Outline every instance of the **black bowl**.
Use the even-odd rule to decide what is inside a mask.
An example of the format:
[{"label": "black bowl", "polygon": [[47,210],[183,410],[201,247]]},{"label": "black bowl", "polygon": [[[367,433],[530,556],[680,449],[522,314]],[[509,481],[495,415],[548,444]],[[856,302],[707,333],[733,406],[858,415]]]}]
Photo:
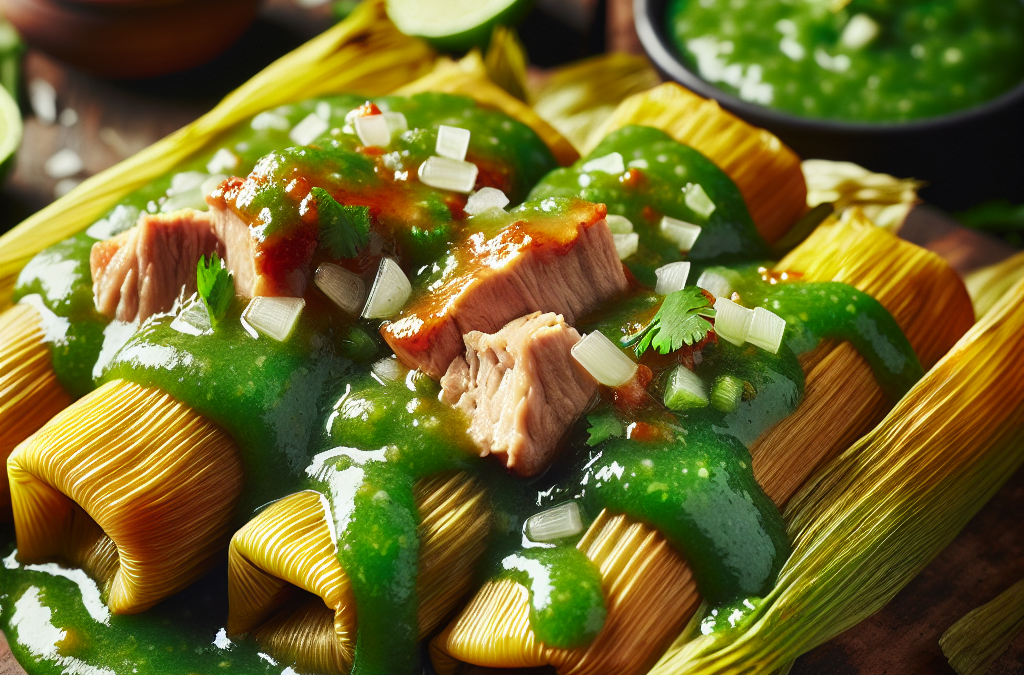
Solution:
[{"label": "black bowl", "polygon": [[1024,202],[1024,82],[998,98],[968,110],[913,122],[881,124],[852,123],[804,118],[744,101],[715,87],[687,68],[678,55],[666,29],[667,0],[633,0],[636,30],[649,57],[662,74],[702,96],[715,99],[725,108],[753,124],[771,131],[803,157],[851,161],[874,171],[924,180],[929,184],[921,193],[924,198],[948,210],[962,209],[991,199],[1008,199],[1016,203]]}]

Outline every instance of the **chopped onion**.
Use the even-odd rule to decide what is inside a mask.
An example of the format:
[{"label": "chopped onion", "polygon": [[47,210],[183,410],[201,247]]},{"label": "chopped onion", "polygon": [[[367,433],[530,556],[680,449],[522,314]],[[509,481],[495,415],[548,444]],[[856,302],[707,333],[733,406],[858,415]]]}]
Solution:
[{"label": "chopped onion", "polygon": [[268,130],[287,131],[291,128],[291,124],[287,118],[279,114],[271,112],[263,112],[256,115],[251,121],[250,126],[254,131]]},{"label": "chopped onion", "polygon": [[635,233],[627,234],[612,234],[614,243],[619,259],[624,260],[637,252],[639,241],[639,235]]},{"label": "chopped onion", "polygon": [[492,208],[504,209],[509,203],[509,199],[501,190],[491,187],[483,187],[468,198],[464,211],[468,214],[475,215]]},{"label": "chopped onion", "polygon": [[471,132],[467,129],[443,125],[439,125],[435,149],[435,153],[439,156],[459,161],[465,160],[471,136]]},{"label": "chopped onion", "polygon": [[208,335],[213,332],[208,310],[204,302],[196,298],[178,314],[170,324],[170,328],[178,332],[194,336]]},{"label": "chopped onion", "polygon": [[251,300],[242,315],[242,320],[257,331],[275,340],[282,342],[286,341],[294,329],[305,305],[305,301],[301,298],[285,297],[273,297],[257,296]]},{"label": "chopped onion", "polygon": [[365,116],[357,116],[354,121],[356,132],[362,144],[367,147],[387,147],[391,140],[391,134],[386,119],[383,114],[376,114]]},{"label": "chopped onion", "polygon": [[710,398],[711,406],[725,413],[733,412],[738,408],[741,401],[744,390],[744,382],[739,378],[732,375],[723,375],[716,378],[713,384]]},{"label": "chopped onion", "polygon": [[690,183],[684,189],[684,200],[686,204],[693,212],[706,219],[716,210],[716,206],[709,197],[700,184],[694,184]]},{"label": "chopped onion", "polygon": [[725,276],[709,270],[705,270],[698,279],[696,285],[701,288],[708,291],[717,298],[727,298],[732,295],[733,289],[732,284]]},{"label": "chopped onion", "polygon": [[786,321],[771,311],[759,307],[754,309],[747,336],[746,341],[773,353],[777,353],[780,346],[786,325]]},{"label": "chopped onion", "polygon": [[525,525],[525,535],[531,540],[537,542],[547,542],[576,536],[582,533],[584,529],[582,518],[578,505],[575,501],[571,501],[533,515],[528,518]]},{"label": "chopped onion", "polygon": [[664,295],[681,290],[685,286],[690,269],[690,263],[684,261],[667,264],[655,270],[657,280],[655,290],[657,294]]},{"label": "chopped onion", "polygon": [[[176,174],[172,177],[171,184],[167,191],[167,197],[160,206],[160,212],[167,213],[186,208],[201,209],[208,207],[204,197],[207,193],[204,189],[211,177],[203,172],[193,171]],[[225,176],[220,176],[214,187],[223,180]]]},{"label": "chopped onion", "polygon": [[478,173],[478,167],[473,163],[436,156],[431,156],[421,164],[418,170],[418,176],[423,183],[431,187],[465,193],[472,192]]},{"label": "chopped onion", "polygon": [[697,225],[666,216],[661,219],[659,228],[662,234],[677,245],[680,251],[685,252],[691,250],[701,232],[701,227]]},{"label": "chopped onion", "polygon": [[840,39],[841,44],[849,49],[858,50],[866,46],[874,40],[879,34],[880,30],[879,26],[872,18],[865,14],[859,13],[850,18],[843,30]]},{"label": "chopped onion", "polygon": [[715,306],[716,311],[714,329],[718,336],[738,346],[742,345],[747,339],[754,311],[743,307],[727,298],[720,297],[716,299]]},{"label": "chopped onion", "polygon": [[310,144],[328,130],[329,123],[315,113],[311,113],[292,128],[289,134],[289,138],[298,145],[305,146]]},{"label": "chopped onion", "polygon": [[614,214],[609,214],[606,218],[607,225],[613,234],[628,234],[633,232],[634,228],[632,222],[627,218],[623,216]]},{"label": "chopped onion", "polygon": [[410,296],[412,291],[410,282],[396,261],[390,258],[383,258],[381,262],[361,316],[365,318],[388,318],[399,312]]},{"label": "chopped onion", "polygon": [[381,359],[372,364],[371,369],[372,373],[377,377],[378,381],[397,382],[404,379],[409,370],[393,355]]},{"label": "chopped onion", "polygon": [[199,187],[207,178],[208,174],[198,171],[189,171],[176,174],[172,176],[170,186],[167,191],[167,196],[173,196]]},{"label": "chopped onion", "polygon": [[613,343],[599,331],[594,331],[586,335],[571,348],[571,353],[575,360],[596,380],[603,385],[611,387],[618,387],[629,381],[636,373],[638,366]]},{"label": "chopped onion", "polygon": [[707,406],[709,401],[704,383],[697,375],[684,366],[680,365],[674,369],[669,377],[665,392],[664,399],[666,407],[673,410],[682,410]]},{"label": "chopped onion", "polygon": [[238,167],[239,159],[235,154],[226,148],[220,148],[217,151],[206,165],[207,171],[211,174],[218,174],[233,170]]},{"label": "chopped onion", "polygon": [[582,167],[583,173],[597,172],[601,172],[615,175],[625,173],[625,166],[623,158],[619,152],[614,152],[607,155],[593,159],[585,163]]},{"label": "chopped onion", "polygon": [[214,191],[228,176],[224,174],[215,174],[208,177],[199,187],[199,193],[203,196],[205,202],[205,196]]},{"label": "chopped onion", "polygon": [[409,130],[408,122],[404,114],[400,112],[384,111],[383,115],[387,123],[388,128],[392,137],[399,135]]},{"label": "chopped onion", "polygon": [[326,101],[319,101],[315,107],[315,112],[322,120],[329,122],[330,120],[332,110],[330,104]]},{"label": "chopped onion", "polygon": [[358,315],[363,306],[365,294],[365,284],[359,276],[337,265],[329,263],[324,263],[318,266],[314,275],[314,283],[324,294],[345,312],[352,315]]}]

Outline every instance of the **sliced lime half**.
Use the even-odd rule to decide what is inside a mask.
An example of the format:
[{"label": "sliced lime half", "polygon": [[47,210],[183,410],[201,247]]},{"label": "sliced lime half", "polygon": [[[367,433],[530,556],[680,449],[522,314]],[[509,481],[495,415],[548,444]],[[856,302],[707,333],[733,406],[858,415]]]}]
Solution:
[{"label": "sliced lime half", "polygon": [[0,86],[0,177],[22,141],[23,127],[20,112],[16,103],[6,89]]},{"label": "sliced lime half", "polygon": [[495,24],[513,25],[523,18],[532,5],[532,0],[387,0],[386,5],[389,17],[403,33],[424,38],[440,50],[459,51],[486,44]]}]

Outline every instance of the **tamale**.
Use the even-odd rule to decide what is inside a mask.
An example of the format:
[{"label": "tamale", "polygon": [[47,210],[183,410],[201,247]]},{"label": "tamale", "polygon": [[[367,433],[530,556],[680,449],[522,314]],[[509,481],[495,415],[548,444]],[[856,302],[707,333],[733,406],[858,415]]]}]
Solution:
[{"label": "tamale", "polygon": [[[490,666],[555,665],[560,673],[642,673],[680,630],[700,601],[692,575],[678,554],[663,541],[656,555],[620,577],[601,571],[609,609],[604,629],[586,649],[552,650],[536,643],[528,624],[529,605],[525,592],[512,593],[506,582],[488,582],[463,611],[431,644],[436,664],[453,673],[456,660]],[[840,280],[878,298],[904,330],[923,363],[931,365],[970,327],[973,317],[968,296],[956,274],[938,257],[903,241],[859,218],[824,226],[780,263],[779,270],[800,271],[806,280]],[[767,494],[781,504],[820,466],[883,416],[887,405],[868,365],[849,344],[823,344],[803,359],[807,380],[805,397],[794,413],[762,435],[751,448],[755,475]],[[639,602],[616,595],[615,587],[672,589]],[[596,562],[600,557],[586,545],[610,517],[603,512],[577,546]],[[620,636],[615,626],[631,625],[641,615],[650,627]],[[651,570],[678,570],[672,579],[648,578]],[[928,304],[923,311],[913,299],[920,297]]]},{"label": "tamale", "polygon": [[938,642],[950,664],[959,675],[983,675],[1009,646],[1024,630],[1024,579],[1017,582],[991,601],[971,611],[945,631]]},{"label": "tamale", "polygon": [[243,472],[237,449],[225,432],[164,392],[116,380],[75,402],[15,449],[7,462],[20,560],[60,558],[87,571],[102,585],[111,612],[138,613],[198,579],[227,542],[234,504],[242,488]]},{"label": "tamale", "polygon": [[[52,368],[50,350],[44,341],[45,337],[37,310],[28,304],[18,304],[0,314],[0,458],[6,466],[7,458],[16,446],[45,424],[53,416],[71,404],[72,400],[58,380]],[[3,481],[0,491],[0,519],[10,519],[10,489],[7,481]]]},{"label": "tamale", "polygon": [[965,279],[965,283],[974,305],[976,318],[981,319],[1017,281],[1024,277],[1024,252],[1020,252],[998,263],[970,272]]},{"label": "tamale", "polygon": [[716,101],[702,98],[674,83],[665,83],[646,92],[628,97],[604,124],[592,133],[583,152],[588,154],[610,132],[631,124],[647,125],[660,129],[676,140],[697,150],[713,162],[732,179],[741,193],[759,232],[771,244],[781,237],[806,210],[806,187],[798,156],[767,130],[754,128],[731,114],[722,110]]},{"label": "tamale", "polygon": [[853,163],[814,159],[802,161],[801,167],[807,186],[807,203],[810,208],[826,203],[832,203],[837,213],[851,207],[857,207],[876,225],[893,232],[897,231],[909,212],[918,201],[917,192],[925,183],[912,179],[902,179],[886,174],[874,173]]},{"label": "tamale", "polygon": [[[230,634],[250,633],[267,653],[304,671],[345,674],[351,669],[356,626],[354,600],[349,589],[349,581],[336,556],[336,543],[332,535],[332,518],[325,499],[315,491],[296,493],[271,505],[233,536],[229,553],[229,602],[228,629]],[[479,481],[464,473],[442,474],[418,481],[414,492],[419,515],[420,557],[416,588],[419,595],[418,620],[420,637],[430,633],[471,589],[474,567],[483,553],[492,518],[488,497]]]}]

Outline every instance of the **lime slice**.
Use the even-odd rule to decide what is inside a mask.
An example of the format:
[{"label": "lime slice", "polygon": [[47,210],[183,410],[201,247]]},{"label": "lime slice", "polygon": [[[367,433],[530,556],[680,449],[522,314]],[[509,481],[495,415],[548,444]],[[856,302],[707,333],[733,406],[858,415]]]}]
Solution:
[{"label": "lime slice", "polygon": [[22,140],[23,128],[20,112],[16,103],[5,88],[0,87],[0,176],[6,168]]},{"label": "lime slice", "polygon": [[439,49],[450,51],[463,51],[475,46],[484,47],[494,26],[498,24],[513,25],[523,18],[533,4],[531,0],[388,0],[386,6],[388,15],[401,32],[423,38]]}]

